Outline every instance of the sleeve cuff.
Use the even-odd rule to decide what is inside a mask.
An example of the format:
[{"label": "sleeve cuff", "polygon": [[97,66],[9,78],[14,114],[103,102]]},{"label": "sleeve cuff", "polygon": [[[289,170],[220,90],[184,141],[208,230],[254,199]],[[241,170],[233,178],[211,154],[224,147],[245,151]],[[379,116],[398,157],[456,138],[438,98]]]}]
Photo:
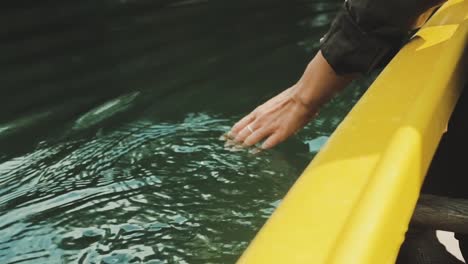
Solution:
[{"label": "sleeve cuff", "polygon": [[333,22],[330,29],[321,41],[321,52],[327,61],[338,75],[353,73],[367,73],[377,67],[389,61],[393,56],[397,50],[392,43],[367,33],[362,30],[352,17],[345,3],[345,4]]}]

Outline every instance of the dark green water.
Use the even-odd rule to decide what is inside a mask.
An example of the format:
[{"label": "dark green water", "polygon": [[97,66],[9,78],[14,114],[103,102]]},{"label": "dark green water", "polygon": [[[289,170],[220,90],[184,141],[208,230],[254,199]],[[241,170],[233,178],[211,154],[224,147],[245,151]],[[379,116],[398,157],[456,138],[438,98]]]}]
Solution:
[{"label": "dark green water", "polygon": [[151,1],[135,0],[85,1],[17,1],[4,6],[0,11],[0,77],[2,82],[0,95],[0,263],[233,263],[239,256],[313,156],[316,150],[342,119],[368,84],[368,80],[359,82],[331,102],[306,129],[274,150],[255,155],[228,151],[218,139],[232,124],[258,104],[295,82],[318,47],[318,39],[323,35],[342,1],[293,1],[271,0],[239,1]]}]

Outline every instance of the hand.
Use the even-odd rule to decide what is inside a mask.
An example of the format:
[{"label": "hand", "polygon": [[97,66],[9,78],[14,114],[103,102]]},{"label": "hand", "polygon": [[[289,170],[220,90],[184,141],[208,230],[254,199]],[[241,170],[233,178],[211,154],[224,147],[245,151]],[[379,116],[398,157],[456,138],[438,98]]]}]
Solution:
[{"label": "hand", "polygon": [[320,51],[319,51],[309,64],[297,84],[279,94],[257,108],[252,112],[235,124],[228,134],[228,138],[232,139],[238,143],[242,143],[245,146],[251,146],[266,138],[262,146],[263,149],[271,148],[280,143],[306,125],[317,112],[320,106],[327,102],[336,92],[346,87],[348,83],[356,77],[356,74],[342,75],[338,75],[328,63]]},{"label": "hand", "polygon": [[236,142],[248,147],[253,145],[266,138],[261,147],[266,150],[273,147],[285,140],[307,124],[316,113],[316,109],[312,109],[302,102],[295,94],[296,86],[293,86],[272,98],[257,108],[234,125],[228,135],[231,138]]}]

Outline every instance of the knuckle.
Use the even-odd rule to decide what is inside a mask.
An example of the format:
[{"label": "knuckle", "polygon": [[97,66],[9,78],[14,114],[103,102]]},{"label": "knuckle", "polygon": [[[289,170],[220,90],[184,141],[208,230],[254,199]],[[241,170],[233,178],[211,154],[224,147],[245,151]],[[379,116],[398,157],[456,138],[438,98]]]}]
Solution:
[{"label": "knuckle", "polygon": [[266,116],[262,115],[264,116],[260,116],[257,120],[258,123],[264,125],[262,124],[266,124],[269,123]]}]

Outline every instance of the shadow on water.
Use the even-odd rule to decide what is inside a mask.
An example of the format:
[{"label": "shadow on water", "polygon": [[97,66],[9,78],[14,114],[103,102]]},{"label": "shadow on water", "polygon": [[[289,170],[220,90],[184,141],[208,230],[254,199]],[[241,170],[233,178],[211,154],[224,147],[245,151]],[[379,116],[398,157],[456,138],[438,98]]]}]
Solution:
[{"label": "shadow on water", "polygon": [[260,0],[252,1],[176,1],[111,0],[107,1],[15,1],[1,9],[0,76],[2,80],[0,114],[0,263],[233,263],[309,161],[367,86],[367,80],[356,84],[330,103],[306,129],[273,151],[252,155],[245,151],[229,152],[217,138],[246,112],[295,81],[318,46],[317,41],[326,30],[341,2]]}]

